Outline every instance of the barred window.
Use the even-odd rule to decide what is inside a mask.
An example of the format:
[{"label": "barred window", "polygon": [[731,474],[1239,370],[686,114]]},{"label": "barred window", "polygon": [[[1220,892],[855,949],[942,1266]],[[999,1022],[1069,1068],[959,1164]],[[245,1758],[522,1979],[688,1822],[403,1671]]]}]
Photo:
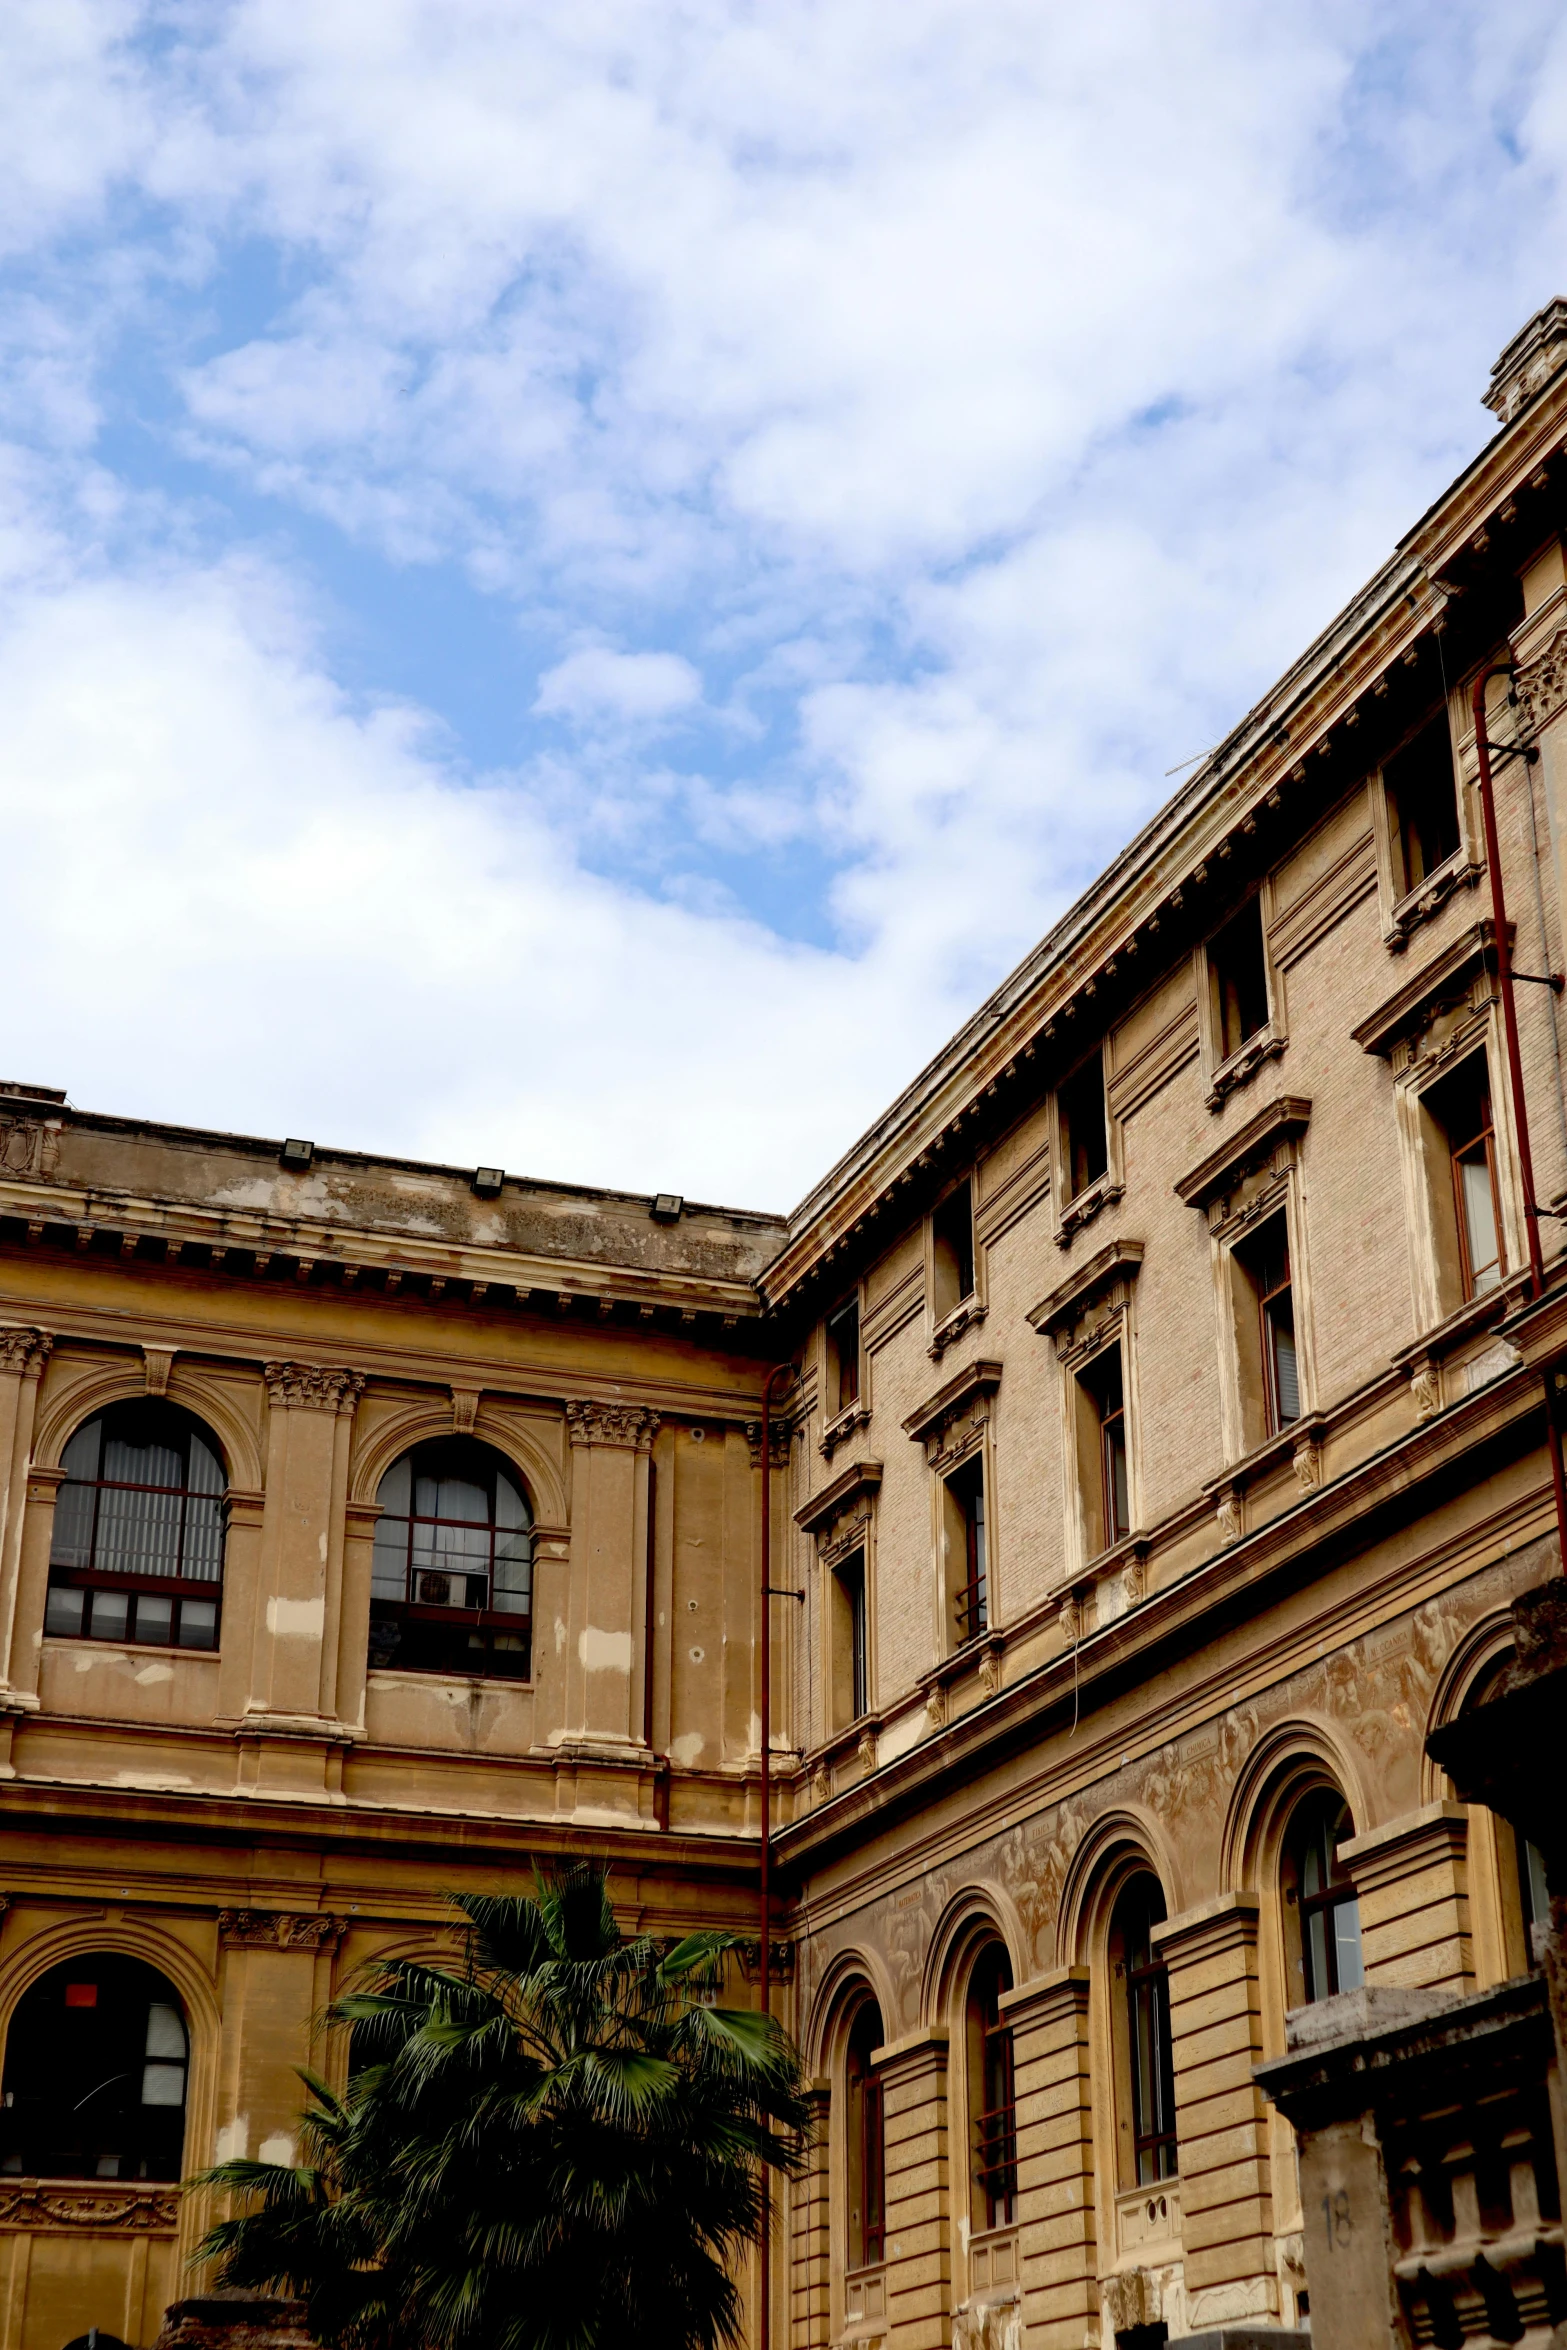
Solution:
[{"label": "barred window", "polygon": [[56,1502],[45,1629],[51,1635],[210,1650],[218,1645],[224,1538],[225,1473],[213,1438],[192,1415],[164,1401],[148,1400],[114,1405],[86,1422],[72,1437],[63,1454],[65,1478]]},{"label": "barred window", "polygon": [[520,1482],[502,1456],[476,1439],[452,1438],[422,1444],[396,1462],[381,1481],[372,1577],[371,1665],[506,1678],[527,1678],[531,1665],[532,1513]]}]

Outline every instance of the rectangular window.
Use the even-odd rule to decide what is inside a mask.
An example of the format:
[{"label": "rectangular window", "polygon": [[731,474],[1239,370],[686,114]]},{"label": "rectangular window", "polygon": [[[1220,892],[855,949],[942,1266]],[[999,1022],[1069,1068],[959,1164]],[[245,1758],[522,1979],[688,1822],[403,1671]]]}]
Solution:
[{"label": "rectangular window", "polygon": [[831,1630],[834,1729],[843,1729],[862,1718],[869,1709],[867,1600],[864,1552],[859,1550],[833,1570],[831,1596],[833,1618]]},{"label": "rectangular window", "polygon": [[826,1326],[829,1384],[828,1409],[833,1417],[858,1402],[860,1390],[860,1325],[859,1302],[857,1297],[846,1302],[828,1318]]},{"label": "rectangular window", "polygon": [[1079,1460],[1087,1553],[1090,1558],[1124,1540],[1131,1530],[1127,1424],[1121,1347],[1119,1342],[1098,1354],[1078,1377]]},{"label": "rectangular window", "polygon": [[944,1497],[946,1566],[950,1628],[953,1646],[960,1646],[984,1632],[988,1625],[988,1577],[983,1456],[977,1454],[945,1480]]},{"label": "rectangular window", "polygon": [[937,1325],[975,1292],[975,1251],[971,1184],[966,1179],[938,1205],[932,1217],[933,1317]]},{"label": "rectangular window", "polygon": [[1265,1441],[1301,1418],[1301,1396],[1287,1219],[1282,1210],[1233,1251],[1244,1291],[1237,1334],[1241,1373],[1241,1399],[1248,1443]]},{"label": "rectangular window", "polygon": [[1421,1109],[1436,1142],[1436,1157],[1447,1161],[1450,1199],[1442,1199],[1440,1182],[1433,1201],[1441,1255],[1444,1241],[1452,1241],[1446,1288],[1451,1308],[1497,1287],[1504,1270],[1500,1201],[1488,1065],[1484,1051],[1471,1054],[1453,1073],[1421,1095]]},{"label": "rectangular window", "polygon": [[864,2083],[862,2108],[863,2126],[861,2169],[863,2188],[862,2265],[881,2264],[885,2255],[885,2130],[883,2082],[878,2074],[869,2071]]},{"label": "rectangular window", "polygon": [[1108,1134],[1102,1048],[1080,1067],[1059,1089],[1058,1104],[1061,1135],[1063,1203],[1076,1198],[1107,1172],[1108,1163]]},{"label": "rectangular window", "polygon": [[1416,889],[1459,848],[1461,838],[1450,724],[1444,704],[1384,766],[1396,889],[1401,896]]},{"label": "rectangular window", "polygon": [[1270,1014],[1260,900],[1254,897],[1207,945],[1207,962],[1211,994],[1214,1048],[1219,1061],[1228,1061],[1252,1037],[1267,1026]]}]

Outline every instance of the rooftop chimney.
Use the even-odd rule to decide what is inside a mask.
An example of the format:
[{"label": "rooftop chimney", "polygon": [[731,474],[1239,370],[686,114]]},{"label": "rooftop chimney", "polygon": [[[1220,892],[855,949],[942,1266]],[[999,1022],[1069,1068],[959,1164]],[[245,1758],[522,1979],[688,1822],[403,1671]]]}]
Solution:
[{"label": "rooftop chimney", "polygon": [[1502,425],[1510,424],[1530,399],[1567,364],[1567,301],[1558,296],[1539,310],[1505,348],[1492,369],[1489,386],[1482,403],[1494,412]]}]

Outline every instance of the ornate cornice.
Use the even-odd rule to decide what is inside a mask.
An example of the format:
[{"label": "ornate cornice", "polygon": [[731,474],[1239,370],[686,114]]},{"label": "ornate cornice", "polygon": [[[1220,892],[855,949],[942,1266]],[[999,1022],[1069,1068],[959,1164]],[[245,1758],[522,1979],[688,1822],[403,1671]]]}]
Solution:
[{"label": "ornate cornice", "polygon": [[263,1367],[270,1402],[274,1407],[321,1410],[336,1413],[352,1412],[365,1384],[365,1374],[348,1368],[330,1368],[294,1362],[269,1362]]},{"label": "ornate cornice", "polygon": [[648,1407],[572,1400],[565,1407],[570,1441],[573,1447],[606,1446],[626,1448],[648,1453],[661,1422],[661,1415]]},{"label": "ornate cornice", "polygon": [[1104,1247],[1067,1280],[1047,1294],[1025,1317],[1040,1335],[1058,1337],[1072,1328],[1087,1310],[1109,1290],[1126,1286],[1136,1277],[1145,1252],[1142,1240],[1118,1239]]},{"label": "ornate cornice", "polygon": [[323,1913],[280,1913],[256,1910],[222,1910],[217,1921],[221,1940],[226,1944],[317,1952],[335,1946],[347,1929],[345,1921]]},{"label": "ornate cornice", "polygon": [[41,1372],[54,1344],[54,1335],[34,1326],[16,1325],[0,1325],[0,1370],[18,1376]]},{"label": "ornate cornice", "polygon": [[1208,1211],[1216,1200],[1237,1187],[1244,1177],[1265,1159],[1270,1159],[1282,1146],[1295,1144],[1309,1123],[1312,1105],[1308,1097],[1282,1096],[1266,1104],[1175,1184],[1176,1195],[1189,1207]]}]

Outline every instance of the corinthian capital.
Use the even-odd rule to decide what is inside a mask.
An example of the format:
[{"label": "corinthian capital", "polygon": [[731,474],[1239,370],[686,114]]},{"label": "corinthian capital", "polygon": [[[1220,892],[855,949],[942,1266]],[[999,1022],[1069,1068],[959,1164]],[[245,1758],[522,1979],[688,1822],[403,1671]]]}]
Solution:
[{"label": "corinthian capital", "polygon": [[274,1407],[321,1410],[335,1413],[351,1412],[365,1384],[365,1374],[346,1368],[329,1368],[290,1362],[269,1362],[263,1367],[269,1398]]},{"label": "corinthian capital", "polygon": [[566,1410],[570,1440],[573,1446],[609,1445],[649,1452],[660,1423],[660,1414],[646,1407],[580,1401],[567,1403]]},{"label": "corinthian capital", "polygon": [[0,1371],[22,1376],[41,1371],[54,1343],[53,1335],[36,1327],[19,1325],[0,1325]]}]

